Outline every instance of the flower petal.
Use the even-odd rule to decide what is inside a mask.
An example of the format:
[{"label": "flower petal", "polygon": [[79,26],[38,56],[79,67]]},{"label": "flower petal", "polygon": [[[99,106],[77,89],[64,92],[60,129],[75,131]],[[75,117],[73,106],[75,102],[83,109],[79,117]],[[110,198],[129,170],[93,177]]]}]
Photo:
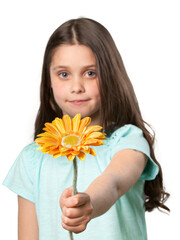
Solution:
[{"label": "flower petal", "polygon": [[56,154],[57,153],[53,154],[53,157],[56,158],[60,157],[62,155],[58,153]]},{"label": "flower petal", "polygon": [[87,138],[87,139],[90,138],[101,139],[105,139],[105,138],[102,132],[93,132],[89,134]]},{"label": "flower petal", "polygon": [[76,115],[72,120],[72,128],[73,132],[78,132],[81,119],[81,114],[76,114]]},{"label": "flower petal", "polygon": [[37,137],[48,137],[57,138],[59,137],[51,133],[47,132],[43,132],[43,133],[37,135]]},{"label": "flower petal", "polygon": [[91,118],[90,117],[86,117],[82,119],[80,123],[79,129],[79,133],[81,134],[85,131],[83,130],[86,130],[87,125],[89,125],[91,121]]},{"label": "flower petal", "polygon": [[85,146],[90,146],[88,145],[97,146],[102,145],[105,143],[103,141],[96,139],[89,139],[85,140],[86,141],[82,144]]},{"label": "flower petal", "polygon": [[[81,149],[79,149],[85,153],[89,154],[90,153],[90,149],[89,146],[81,146]],[[80,151],[79,152],[80,154]]]},{"label": "flower petal", "polygon": [[54,118],[56,119],[52,122],[55,126],[56,124],[56,126],[60,133],[63,133],[61,134],[65,133],[65,129],[64,124],[62,120],[63,119],[58,118]]},{"label": "flower petal", "polygon": [[81,146],[81,150],[84,152],[89,154],[90,152],[90,148],[87,146]]},{"label": "flower petal", "polygon": [[97,139],[88,138],[90,139],[85,139],[83,143],[83,146],[85,146],[93,144],[97,142]]},{"label": "flower petal", "polygon": [[69,154],[68,156],[67,154],[67,158],[69,161],[73,161],[75,157],[75,155]]},{"label": "flower petal", "polygon": [[64,115],[62,119],[63,120],[66,132],[67,133],[72,130],[72,126],[71,119],[68,115]]},{"label": "flower petal", "polygon": [[94,149],[90,148],[90,153],[88,153],[94,156],[96,156],[96,151]]},{"label": "flower petal", "polygon": [[38,138],[34,141],[36,141],[36,143],[41,144],[48,143],[52,145],[54,145],[58,144],[58,143],[57,139],[49,137],[50,138],[47,137],[45,138]]},{"label": "flower petal", "polygon": [[60,156],[61,155],[58,150],[59,149],[54,149],[56,150],[50,150],[49,153],[50,155],[57,156],[57,155]]},{"label": "flower petal", "polygon": [[42,129],[45,130],[45,131],[55,135],[59,135],[59,132],[56,126],[55,126],[51,123],[45,123],[45,128]]},{"label": "flower petal", "polygon": [[103,128],[100,126],[97,125],[93,126],[89,126],[86,130],[84,134],[86,137],[91,133],[94,132],[101,130]]},{"label": "flower petal", "polygon": [[82,162],[85,158],[85,153],[84,152],[80,152],[77,156],[78,156],[78,157]]}]

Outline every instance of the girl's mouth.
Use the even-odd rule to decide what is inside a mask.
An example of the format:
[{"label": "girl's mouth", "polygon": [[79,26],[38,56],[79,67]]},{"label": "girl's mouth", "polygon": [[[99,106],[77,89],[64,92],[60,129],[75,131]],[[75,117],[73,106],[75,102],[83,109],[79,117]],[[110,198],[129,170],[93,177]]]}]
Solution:
[{"label": "girl's mouth", "polygon": [[90,100],[72,100],[74,101],[69,101],[71,104],[76,105],[80,105],[85,103],[89,101]]}]

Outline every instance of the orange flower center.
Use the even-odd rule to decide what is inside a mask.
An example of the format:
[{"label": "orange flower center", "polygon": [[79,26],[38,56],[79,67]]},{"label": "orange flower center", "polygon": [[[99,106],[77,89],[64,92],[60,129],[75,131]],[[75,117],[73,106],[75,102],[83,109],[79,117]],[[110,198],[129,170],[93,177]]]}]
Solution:
[{"label": "orange flower center", "polygon": [[81,141],[81,138],[76,135],[69,135],[62,138],[62,145],[65,147],[69,148],[80,145]]}]

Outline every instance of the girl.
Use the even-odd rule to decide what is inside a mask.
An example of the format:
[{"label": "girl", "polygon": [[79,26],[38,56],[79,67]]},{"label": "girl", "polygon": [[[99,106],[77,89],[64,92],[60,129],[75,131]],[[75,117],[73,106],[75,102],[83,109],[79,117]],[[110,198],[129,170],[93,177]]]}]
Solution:
[{"label": "girl", "polygon": [[66,113],[72,118],[78,113],[83,117],[89,116],[92,120],[91,124],[102,125],[108,137],[102,146],[94,147],[97,157],[86,154],[85,162],[78,162],[79,175],[77,188],[79,192],[75,196],[71,196],[71,184],[73,173],[72,165],[67,160],[65,156],[55,159],[50,155],[37,151],[37,147],[34,142],[23,149],[5,179],[3,184],[18,194],[18,227],[19,239],[64,240],[69,238],[67,230],[78,233],[77,239],[129,240],[133,239],[143,240],[147,239],[145,219],[145,211],[151,211],[155,208],[169,209],[164,204],[169,195],[164,191],[161,167],[155,157],[153,148],[154,138],[147,129],[146,124],[142,117],[134,91],[123,64],[122,60],[113,40],[108,31],[100,24],[93,20],[85,18],[69,20],[63,24],[52,34],[46,47],[42,72],[41,93],[41,104],[36,118],[34,139],[41,132],[45,122],[52,122],[56,116],[61,118]]}]

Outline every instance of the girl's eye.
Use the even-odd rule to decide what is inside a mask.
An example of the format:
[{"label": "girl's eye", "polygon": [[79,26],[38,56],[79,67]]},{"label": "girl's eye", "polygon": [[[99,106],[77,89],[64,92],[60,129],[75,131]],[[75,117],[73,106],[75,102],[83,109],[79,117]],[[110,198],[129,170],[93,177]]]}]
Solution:
[{"label": "girl's eye", "polygon": [[96,73],[92,71],[88,71],[87,73],[88,77],[95,77],[96,75]]},{"label": "girl's eye", "polygon": [[62,72],[58,75],[62,78],[67,78],[68,77],[68,73],[66,72]]}]

